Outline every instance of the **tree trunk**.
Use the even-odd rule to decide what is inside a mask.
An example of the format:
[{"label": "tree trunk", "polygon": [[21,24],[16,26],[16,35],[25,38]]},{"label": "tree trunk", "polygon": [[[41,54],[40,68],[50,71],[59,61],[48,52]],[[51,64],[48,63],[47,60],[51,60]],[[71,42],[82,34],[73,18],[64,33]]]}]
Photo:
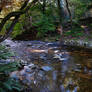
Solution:
[{"label": "tree trunk", "polygon": [[61,25],[62,23],[62,19],[63,15],[62,17],[63,13],[61,5],[61,0],[57,0],[59,13],[60,21]]},{"label": "tree trunk", "polygon": [[69,5],[67,0],[65,0],[66,2],[66,7],[69,14],[71,25],[72,27],[72,17],[71,12],[69,8]]},{"label": "tree trunk", "polygon": [[42,8],[43,14],[45,14],[46,8],[46,0],[43,0],[43,3]]},{"label": "tree trunk", "polygon": [[57,0],[59,12],[60,20],[60,24],[58,25],[58,29],[57,30],[61,36],[60,40],[60,44],[63,45],[63,31],[62,22],[64,18],[64,14],[63,7],[64,9],[63,2],[64,4],[63,0]]}]

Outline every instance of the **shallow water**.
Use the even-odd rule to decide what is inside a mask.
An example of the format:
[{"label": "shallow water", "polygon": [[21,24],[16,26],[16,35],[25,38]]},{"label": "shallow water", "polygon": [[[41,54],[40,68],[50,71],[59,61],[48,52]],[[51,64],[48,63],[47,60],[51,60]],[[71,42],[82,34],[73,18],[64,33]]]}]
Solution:
[{"label": "shallow water", "polygon": [[[40,63],[38,62],[37,64],[37,60],[35,63],[39,66],[42,66],[45,71],[46,75],[44,76],[47,78],[42,79],[42,82],[40,79],[40,83],[37,84],[39,85],[33,86],[32,87],[32,92],[92,92],[92,54],[87,52],[81,51],[75,51],[75,50],[71,52],[71,51],[60,50],[59,48],[59,52],[59,53],[56,54],[60,56],[62,54],[61,58],[64,58],[60,60],[60,57],[55,57],[56,61],[56,62],[51,61],[48,63],[44,62],[46,63],[40,62]],[[56,50],[53,51],[56,52],[58,51],[58,50],[57,48]],[[49,53],[48,53],[49,55],[51,54]]]},{"label": "shallow water", "polygon": [[[36,65],[32,71],[26,66],[27,70],[26,71],[27,73],[24,72],[25,68],[24,70],[15,72],[13,76],[16,77],[15,74],[16,73],[20,72],[22,76],[19,76],[23,78],[20,78],[22,80],[23,79],[23,82],[28,84],[29,88],[26,92],[92,92],[92,54],[91,52],[87,52],[82,50],[78,50],[70,49],[70,50],[59,48],[58,47],[57,43],[51,43],[38,41],[26,42],[22,41],[24,42],[13,43],[18,45],[15,46],[15,45],[11,48],[14,50],[25,60],[28,60],[26,61],[30,63],[34,63],[30,65],[32,66],[33,64]],[[24,78],[23,74],[24,74],[26,78]]]}]

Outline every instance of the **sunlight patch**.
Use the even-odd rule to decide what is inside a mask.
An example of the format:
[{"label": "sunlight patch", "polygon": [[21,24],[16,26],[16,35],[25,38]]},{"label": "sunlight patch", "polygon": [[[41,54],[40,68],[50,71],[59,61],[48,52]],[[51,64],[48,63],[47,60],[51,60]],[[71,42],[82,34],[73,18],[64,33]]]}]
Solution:
[{"label": "sunlight patch", "polygon": [[35,49],[31,49],[28,51],[35,53],[40,53],[45,52],[46,54],[47,50],[43,50]]}]

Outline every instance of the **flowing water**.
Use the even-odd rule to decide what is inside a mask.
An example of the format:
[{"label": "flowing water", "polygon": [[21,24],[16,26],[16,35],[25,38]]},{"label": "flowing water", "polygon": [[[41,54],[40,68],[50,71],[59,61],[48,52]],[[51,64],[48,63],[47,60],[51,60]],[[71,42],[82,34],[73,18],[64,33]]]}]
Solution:
[{"label": "flowing water", "polygon": [[[48,45],[48,48],[46,47],[47,45],[43,48],[45,49],[41,49],[42,46],[44,46],[43,44],[49,44],[47,43],[43,43],[40,44],[40,49],[36,49],[34,49],[35,47],[34,47],[35,45],[32,45],[33,43],[27,47],[25,53],[27,50],[27,55],[29,50],[30,54],[29,56],[31,60],[32,59],[34,65],[36,65],[37,69],[33,68],[36,72],[34,77],[34,72],[30,73],[30,69],[25,72],[29,72],[27,76],[27,74],[25,74],[27,77],[27,83],[30,82],[32,82],[28,84],[30,88],[28,89],[30,90],[25,92],[92,92],[92,54],[91,52],[87,52],[82,50],[70,50],[59,48],[58,46],[56,47],[51,46],[49,47]],[[39,48],[39,44],[36,43],[36,46],[37,47]],[[32,66],[32,65],[33,64],[29,65]],[[28,69],[27,66],[26,68]],[[34,81],[29,81],[32,80]],[[33,58],[34,56],[34,60]],[[21,79],[23,79],[22,77]],[[23,50],[23,47],[22,48]]]}]

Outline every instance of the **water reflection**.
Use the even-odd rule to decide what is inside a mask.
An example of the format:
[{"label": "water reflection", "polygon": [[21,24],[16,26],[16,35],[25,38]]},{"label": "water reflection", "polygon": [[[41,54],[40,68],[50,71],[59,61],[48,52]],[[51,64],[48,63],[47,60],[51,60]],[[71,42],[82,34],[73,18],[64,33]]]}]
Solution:
[{"label": "water reflection", "polygon": [[92,54],[85,52],[76,51],[68,53],[66,51],[62,51],[62,50],[56,54],[58,54],[58,55],[65,52],[65,54],[63,54],[62,58],[67,58],[67,60],[63,60],[55,63],[54,61],[54,63],[50,63],[50,65],[45,66],[48,68],[47,66],[52,67],[53,67],[53,69],[47,72],[46,73],[46,79],[42,81],[41,80],[41,84],[38,88],[34,86],[33,91],[34,92],[92,92]]}]

